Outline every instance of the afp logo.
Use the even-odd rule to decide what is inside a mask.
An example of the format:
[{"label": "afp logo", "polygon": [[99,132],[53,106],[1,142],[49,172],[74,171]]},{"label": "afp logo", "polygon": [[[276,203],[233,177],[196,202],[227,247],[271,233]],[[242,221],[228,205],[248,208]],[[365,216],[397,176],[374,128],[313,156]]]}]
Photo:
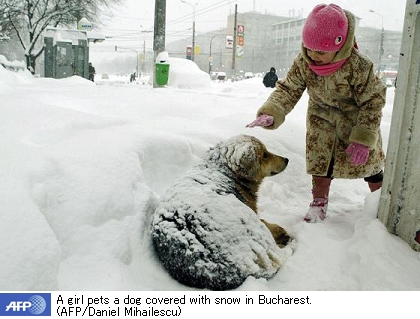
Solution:
[{"label": "afp logo", "polygon": [[51,294],[47,293],[0,293],[0,316],[51,316]]}]

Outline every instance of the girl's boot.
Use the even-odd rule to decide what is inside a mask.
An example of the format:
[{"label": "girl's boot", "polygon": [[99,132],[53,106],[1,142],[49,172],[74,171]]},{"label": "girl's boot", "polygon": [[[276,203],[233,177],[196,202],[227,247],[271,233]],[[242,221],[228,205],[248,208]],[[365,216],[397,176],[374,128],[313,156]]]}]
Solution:
[{"label": "girl's boot", "polygon": [[370,191],[373,192],[381,188],[382,187],[383,175],[383,171],[380,171],[380,172],[372,176],[363,179],[368,183],[368,184]]},{"label": "girl's boot", "polygon": [[368,182],[368,185],[371,192],[373,192],[381,188],[382,186],[382,181],[374,183],[371,182]]},{"label": "girl's boot", "polygon": [[304,221],[314,223],[325,219],[328,205],[328,196],[331,182],[332,178],[326,177],[312,176],[312,181],[313,189],[312,187],[313,201],[310,203],[310,207],[307,213],[304,217]]}]

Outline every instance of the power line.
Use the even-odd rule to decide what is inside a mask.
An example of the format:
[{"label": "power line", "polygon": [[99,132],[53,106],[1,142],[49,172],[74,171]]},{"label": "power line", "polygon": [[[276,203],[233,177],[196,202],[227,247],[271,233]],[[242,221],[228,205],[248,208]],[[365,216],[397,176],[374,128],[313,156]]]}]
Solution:
[{"label": "power line", "polygon": [[[230,4],[237,1],[238,0],[223,0],[202,9],[197,10],[195,14],[197,15],[201,15],[203,14],[217,9]],[[174,20],[171,21],[166,24],[166,26],[170,26],[176,24],[180,22],[183,22],[191,18],[192,18],[193,14],[191,13]]]},{"label": "power line", "polygon": [[[118,34],[108,36],[117,42],[124,41],[129,41],[138,39],[139,36],[141,36],[145,39],[150,39],[151,37],[150,32],[152,31],[153,27],[141,31],[133,29],[105,29],[102,31],[109,33],[116,33]],[[232,4],[238,0],[222,0],[207,6],[207,7],[200,9],[196,11],[196,15],[202,15],[208,12],[213,11],[220,8]],[[171,26],[183,22],[187,20],[193,16],[193,14],[188,14],[181,17],[166,23],[166,27]],[[167,35],[171,37],[183,37],[189,35],[185,33],[190,29],[186,29],[178,31],[168,32],[167,31]],[[213,22],[220,22],[226,20],[210,20],[206,23]],[[124,17],[136,20],[150,20],[146,19],[139,19],[131,17]]]}]

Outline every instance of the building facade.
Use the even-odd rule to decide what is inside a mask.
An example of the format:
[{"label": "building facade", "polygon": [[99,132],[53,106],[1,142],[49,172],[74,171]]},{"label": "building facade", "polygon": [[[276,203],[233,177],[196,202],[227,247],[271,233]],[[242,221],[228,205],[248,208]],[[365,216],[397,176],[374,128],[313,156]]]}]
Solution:
[{"label": "building facade", "polygon": [[[229,15],[226,28],[221,29],[202,34],[197,34],[195,38],[196,51],[195,52],[195,61],[201,70],[208,72],[211,70],[216,72],[221,71],[225,72],[230,77],[237,75],[242,75],[246,72],[260,73],[267,72],[273,65],[274,61],[272,25],[285,21],[294,19],[290,17],[284,17],[254,12],[248,12],[244,13],[237,13],[237,26],[242,26],[244,31],[243,36],[243,43],[242,47],[238,48],[233,68],[233,48],[227,48],[227,42],[226,37],[233,37],[234,33],[235,14]],[[166,49],[171,56],[186,58],[186,48],[191,45],[192,39],[189,37],[187,38],[166,44]]]},{"label": "building facade", "polygon": [[[246,72],[261,73],[267,72],[272,66],[276,68],[279,77],[285,76],[293,60],[300,51],[302,39],[301,35],[306,19],[301,17],[284,17],[254,12],[237,13],[237,25],[244,27],[244,42],[240,52],[241,56],[236,56],[234,68],[232,68],[233,50],[226,47],[226,36],[232,37],[234,32],[234,14],[229,15],[226,28],[202,34],[198,34],[195,39],[196,47],[195,61],[202,71],[222,71],[227,73],[228,77],[232,77],[236,75],[242,75]],[[356,41],[360,50],[371,58],[375,66],[375,70],[397,70],[402,36],[402,32],[384,30],[383,36],[380,29],[361,27],[359,23],[360,19],[356,18]],[[191,37],[165,45],[171,56],[186,58],[186,47],[191,45]]]}]

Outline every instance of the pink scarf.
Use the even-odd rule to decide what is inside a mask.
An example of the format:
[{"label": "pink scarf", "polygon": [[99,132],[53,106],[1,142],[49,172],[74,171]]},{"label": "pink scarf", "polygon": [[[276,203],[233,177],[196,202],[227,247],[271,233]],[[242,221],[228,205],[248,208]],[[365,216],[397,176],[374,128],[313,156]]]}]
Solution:
[{"label": "pink scarf", "polygon": [[343,60],[325,65],[320,65],[318,66],[313,64],[309,64],[309,68],[317,74],[317,75],[322,76],[327,76],[332,74],[342,67],[342,66],[347,60],[348,59],[343,59]]}]

